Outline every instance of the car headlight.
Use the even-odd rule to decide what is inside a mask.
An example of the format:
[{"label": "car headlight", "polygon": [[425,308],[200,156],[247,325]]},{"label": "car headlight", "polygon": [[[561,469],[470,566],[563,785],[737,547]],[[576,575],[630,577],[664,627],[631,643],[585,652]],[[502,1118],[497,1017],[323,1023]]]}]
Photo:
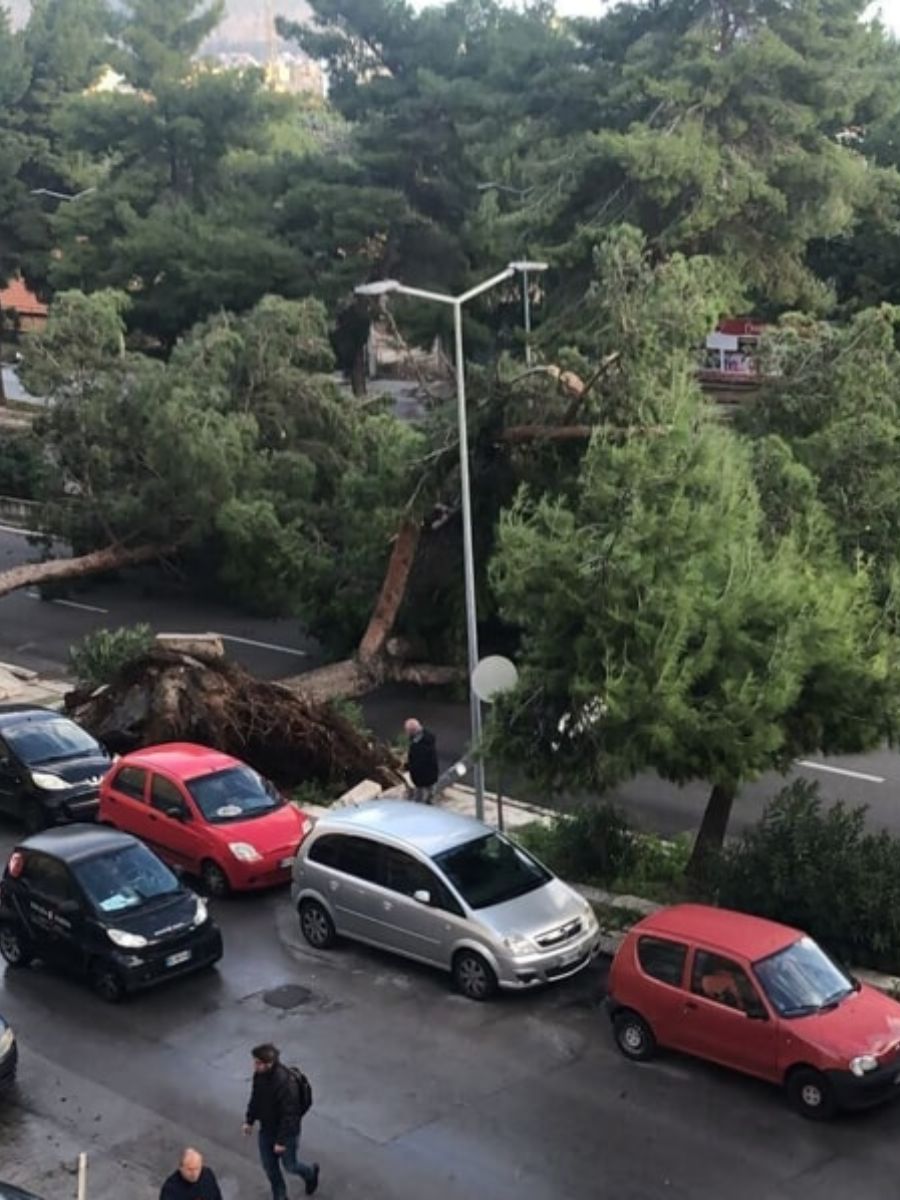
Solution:
[{"label": "car headlight", "polygon": [[535,952],[535,948],[530,939],[518,934],[511,934],[503,939],[504,946],[515,956],[523,956],[531,954]]},{"label": "car headlight", "polygon": [[595,911],[589,902],[585,901],[584,920],[587,932],[591,933],[595,932],[599,927]]},{"label": "car headlight", "polygon": [[147,938],[141,935],[118,929],[107,929],[107,935],[114,944],[122,948],[136,949],[146,947],[148,943]]},{"label": "car headlight", "polygon": [[261,856],[254,846],[248,843],[240,842],[229,843],[229,848],[231,852],[239,861],[246,862],[256,862],[261,860]]},{"label": "car headlight", "polygon": [[6,1027],[0,1035],[0,1057],[5,1056],[12,1048],[15,1040],[13,1031],[10,1027]]},{"label": "car headlight", "polygon": [[850,1070],[856,1077],[861,1077],[867,1073],[876,1070],[879,1064],[877,1058],[870,1054],[866,1054],[853,1058],[849,1065]]},{"label": "car headlight", "polygon": [[71,785],[57,775],[47,772],[40,772],[36,771],[31,773],[31,779],[35,786],[44,790],[67,790]]},{"label": "car headlight", "polygon": [[205,923],[208,917],[208,909],[205,901],[202,897],[197,897],[195,914],[192,923],[192,927],[198,927]]}]

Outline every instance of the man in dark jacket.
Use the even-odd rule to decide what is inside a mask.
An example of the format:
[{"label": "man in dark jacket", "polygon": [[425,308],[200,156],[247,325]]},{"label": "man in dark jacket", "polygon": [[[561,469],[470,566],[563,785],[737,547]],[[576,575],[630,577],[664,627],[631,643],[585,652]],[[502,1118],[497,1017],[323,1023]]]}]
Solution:
[{"label": "man in dark jacket", "polygon": [[202,1155],[195,1149],[188,1147],[183,1151],[178,1168],[164,1183],[160,1193],[160,1200],[222,1200],[220,1189],[214,1174],[204,1163]]},{"label": "man in dark jacket", "polygon": [[317,1163],[307,1164],[297,1158],[301,1127],[301,1104],[299,1083],[295,1075],[280,1062],[279,1051],[274,1045],[266,1043],[252,1049],[254,1075],[251,1094],[245,1118],[244,1133],[250,1135],[255,1124],[259,1122],[258,1143],[261,1163],[271,1185],[273,1200],[287,1200],[287,1189],[282,1169],[305,1180],[307,1196],[313,1194],[318,1186],[320,1168]]},{"label": "man in dark jacket", "polygon": [[439,777],[439,769],[435,736],[416,719],[410,718],[405,723],[405,731],[409,739],[409,745],[407,759],[407,768],[413,785],[410,797],[413,801],[430,804],[433,789]]}]

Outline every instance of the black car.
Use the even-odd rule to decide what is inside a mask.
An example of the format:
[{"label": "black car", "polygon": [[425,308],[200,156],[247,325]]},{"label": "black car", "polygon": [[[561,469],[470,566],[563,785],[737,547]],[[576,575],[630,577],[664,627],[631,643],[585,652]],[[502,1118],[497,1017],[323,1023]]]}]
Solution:
[{"label": "black car", "polygon": [[35,1194],[24,1190],[14,1185],[0,1181],[0,1200],[42,1200]]},{"label": "black car", "polygon": [[113,761],[106,749],[75,722],[51,709],[25,705],[0,705],[0,810],[20,818],[30,834],[62,821],[92,819],[98,808],[99,783]]},{"label": "black car", "polygon": [[15,1081],[18,1059],[17,1045],[13,1031],[4,1018],[0,1015],[0,1094],[9,1088]]},{"label": "black car", "polygon": [[181,884],[169,868],[135,837],[105,827],[73,824],[49,830],[26,839],[12,852],[0,885],[0,953],[10,967],[25,967],[34,957],[85,973],[97,993],[113,1003],[128,993],[215,963],[222,955],[222,935],[208,915],[205,902]]}]

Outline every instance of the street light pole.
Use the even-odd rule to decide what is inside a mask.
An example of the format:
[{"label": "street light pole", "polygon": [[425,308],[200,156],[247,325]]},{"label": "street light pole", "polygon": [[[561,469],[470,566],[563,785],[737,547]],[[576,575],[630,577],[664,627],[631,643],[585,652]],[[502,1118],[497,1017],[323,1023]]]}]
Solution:
[{"label": "street light pole", "polygon": [[[463,539],[464,588],[467,638],[467,653],[469,684],[471,747],[476,756],[472,767],[477,817],[481,820],[484,816],[485,771],[483,761],[479,756],[482,737],[481,703],[472,685],[472,678],[479,661],[476,584],[465,381],[465,364],[462,323],[462,309],[466,303],[519,273],[544,271],[548,264],[522,261],[509,264],[504,270],[459,296],[454,296],[404,285],[396,280],[380,280],[357,286],[355,294],[371,297],[399,294],[451,306],[453,310],[456,382],[460,457],[460,475]],[[530,312],[526,287],[526,320],[530,328]]]}]

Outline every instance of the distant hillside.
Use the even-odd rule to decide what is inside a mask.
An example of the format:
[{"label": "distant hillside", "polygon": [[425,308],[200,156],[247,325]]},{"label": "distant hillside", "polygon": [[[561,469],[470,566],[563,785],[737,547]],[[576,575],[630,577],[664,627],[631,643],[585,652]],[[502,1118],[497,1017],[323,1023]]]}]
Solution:
[{"label": "distant hillside", "polygon": [[[227,16],[211,40],[210,49],[228,51],[254,50],[264,46],[267,40],[264,0],[227,0]],[[309,16],[309,7],[305,0],[272,0],[272,8],[275,16],[283,16],[291,20],[303,20]],[[7,7],[11,12],[14,24],[20,24],[26,19],[30,6],[30,0],[0,0],[0,7]]]}]

